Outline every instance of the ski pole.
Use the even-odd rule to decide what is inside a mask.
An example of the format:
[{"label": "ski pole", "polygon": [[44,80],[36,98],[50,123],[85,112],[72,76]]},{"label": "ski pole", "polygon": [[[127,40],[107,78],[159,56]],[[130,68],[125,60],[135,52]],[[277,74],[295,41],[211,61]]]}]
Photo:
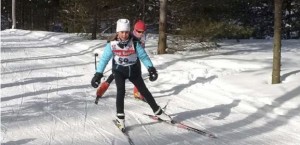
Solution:
[{"label": "ski pole", "polygon": [[[95,64],[95,71],[97,71],[97,59],[98,53],[96,53],[94,54],[95,58],[94,56]],[[100,97],[97,96],[95,100],[95,104],[98,104],[98,102],[100,98]],[[98,88],[97,87],[97,89],[98,89]]]},{"label": "ski pole", "polygon": [[110,71],[111,71],[111,68],[109,69],[102,74],[105,74]]},{"label": "ski pole", "polygon": [[[101,86],[97,88],[97,93],[96,94],[97,96],[94,103],[97,104],[98,104],[98,102],[99,100],[106,90],[108,88],[109,84],[104,82],[105,83],[100,83],[99,85]],[[95,53],[95,69],[97,72],[97,63],[96,59],[98,55],[98,53]],[[104,74],[110,71],[112,69],[107,70],[107,71],[102,74]],[[102,95],[97,95],[99,94],[98,91],[103,93],[100,94]]]},{"label": "ski pole", "polygon": [[149,76],[147,76],[142,79],[145,80],[149,79]]},{"label": "ski pole", "polygon": [[94,54],[95,58],[95,70],[97,70],[97,59],[98,53],[96,53]]},{"label": "ski pole", "polygon": [[[95,70],[97,70],[97,61],[98,53],[96,53],[94,54],[95,58],[95,63],[94,61],[95,65]],[[109,69],[102,74],[105,74],[110,71],[112,70],[110,69]]]}]

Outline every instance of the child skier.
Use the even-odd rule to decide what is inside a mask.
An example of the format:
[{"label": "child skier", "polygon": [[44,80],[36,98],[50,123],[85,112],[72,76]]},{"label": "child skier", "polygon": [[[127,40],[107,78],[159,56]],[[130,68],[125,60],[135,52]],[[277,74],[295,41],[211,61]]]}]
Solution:
[{"label": "child skier", "polygon": [[[144,22],[141,20],[139,20],[135,23],[134,28],[134,29],[130,35],[133,37],[133,41],[140,41],[142,47],[145,48],[145,36],[144,34],[146,30],[146,26]],[[114,79],[114,77],[112,73],[103,83],[102,82],[100,86],[97,90],[97,94],[96,92],[97,98],[98,98],[102,97],[105,92],[108,88],[110,84]],[[145,101],[143,96],[139,93],[138,89],[134,86],[133,92],[133,96],[137,99],[143,100]],[[113,35],[113,41],[117,36],[116,34],[114,37]],[[139,61],[138,63],[140,63]],[[140,67],[140,64],[139,65]]]},{"label": "child skier", "polygon": [[147,67],[149,74],[149,80],[154,81],[157,79],[158,75],[150,59],[145,51],[142,47],[139,42],[134,42],[132,37],[129,36],[130,30],[130,24],[129,20],[125,19],[119,19],[117,22],[116,33],[117,31],[117,37],[114,41],[110,41],[106,46],[103,53],[98,65],[95,75],[92,79],[91,84],[96,89],[100,83],[105,67],[112,57],[113,61],[112,62],[112,72],[113,72],[117,89],[116,108],[116,121],[119,128],[123,131],[125,131],[125,117],[124,108],[125,86],[125,80],[128,79],[134,84],[143,96],[152,109],[155,115],[163,120],[169,121],[173,120],[168,115],[164,113],[160,106],[158,106],[152,95],[149,91],[145,84],[141,75],[141,70],[139,66],[138,59],[142,61],[145,67]]}]

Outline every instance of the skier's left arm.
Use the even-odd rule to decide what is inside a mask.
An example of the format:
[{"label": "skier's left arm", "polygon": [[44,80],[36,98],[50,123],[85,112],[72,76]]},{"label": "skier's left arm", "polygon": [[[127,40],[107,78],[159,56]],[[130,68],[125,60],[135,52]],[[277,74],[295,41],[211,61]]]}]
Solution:
[{"label": "skier's left arm", "polygon": [[136,43],[136,49],[137,55],[147,69],[150,69],[148,68],[153,67],[153,64],[145,50],[140,44],[141,43]]},{"label": "skier's left arm", "polygon": [[151,61],[144,48],[142,48],[142,46],[138,43],[137,42],[136,48],[137,54],[139,58],[143,63],[146,68],[148,69],[149,75],[149,79],[150,81],[154,81],[157,80],[158,76],[157,72]]},{"label": "skier's left arm", "polygon": [[141,45],[145,50],[146,38],[146,34],[144,34],[140,40],[141,44]]}]

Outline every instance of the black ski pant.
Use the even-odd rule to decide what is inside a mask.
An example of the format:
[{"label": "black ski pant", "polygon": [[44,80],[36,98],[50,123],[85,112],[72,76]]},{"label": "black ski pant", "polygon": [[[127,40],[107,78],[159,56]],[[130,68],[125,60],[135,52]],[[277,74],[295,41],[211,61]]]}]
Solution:
[{"label": "black ski pant", "polygon": [[114,75],[112,74],[106,79],[106,83],[107,82],[110,84],[114,79]]},{"label": "black ski pant", "polygon": [[117,89],[117,93],[116,104],[117,114],[121,114],[124,113],[124,106],[125,88],[125,83],[126,79],[128,79],[136,86],[139,91],[141,95],[143,95],[147,102],[149,104],[153,111],[154,112],[158,111],[159,107],[156,102],[152,95],[146,86],[142,77],[140,74],[132,76],[132,77],[125,76],[122,72],[114,71],[114,76]]},{"label": "black ski pant", "polygon": [[[113,73],[110,75],[109,76],[106,80],[107,83],[108,81],[109,85],[114,79],[114,74]],[[141,71],[141,65],[139,60],[138,59],[135,67],[138,67]],[[141,73],[141,72],[140,71],[140,73]]]}]

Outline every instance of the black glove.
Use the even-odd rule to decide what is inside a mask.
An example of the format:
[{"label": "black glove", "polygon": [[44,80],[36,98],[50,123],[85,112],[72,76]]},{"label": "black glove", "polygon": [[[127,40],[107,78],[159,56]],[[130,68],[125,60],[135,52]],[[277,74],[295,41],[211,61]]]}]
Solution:
[{"label": "black glove", "polygon": [[148,70],[149,74],[149,79],[150,81],[154,81],[157,80],[158,76],[156,69],[154,67],[150,67]]},{"label": "black glove", "polygon": [[94,77],[92,78],[91,83],[92,87],[97,88],[99,86],[101,79],[103,76],[103,74],[101,73],[97,73],[99,72],[95,73]]}]

